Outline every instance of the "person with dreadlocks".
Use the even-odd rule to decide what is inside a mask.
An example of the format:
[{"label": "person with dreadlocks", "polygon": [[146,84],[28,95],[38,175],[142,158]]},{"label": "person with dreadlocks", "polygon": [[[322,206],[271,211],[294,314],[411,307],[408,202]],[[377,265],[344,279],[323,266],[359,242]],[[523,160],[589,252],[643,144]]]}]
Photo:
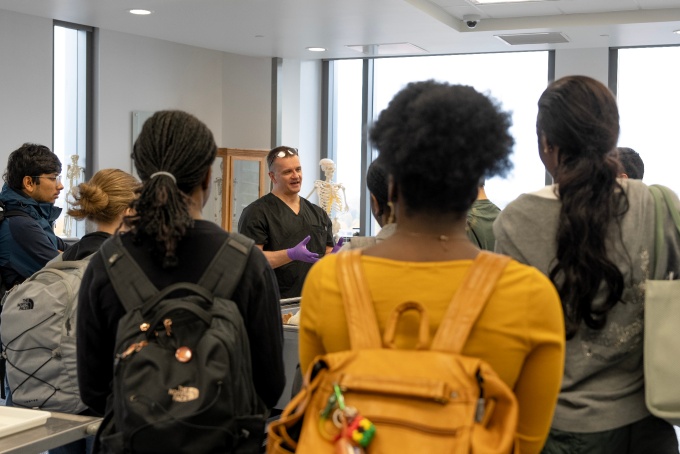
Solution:
[{"label": "person with dreadlocks", "polygon": [[[217,147],[212,134],[206,125],[190,114],[180,111],[159,111],[146,121],[134,146],[132,157],[142,183],[139,196],[131,205],[135,214],[124,219],[130,231],[120,235],[124,248],[140,266],[157,289],[161,290],[176,282],[197,283],[221,246],[230,238],[230,234],[212,222],[202,219],[201,212],[210,195],[211,181],[211,166],[216,157]],[[77,344],[78,378],[83,402],[97,414],[104,414],[113,376],[115,339],[118,322],[125,312],[108,276],[102,254],[96,254],[83,276],[79,302],[77,324],[78,335]],[[279,293],[273,270],[260,250],[252,247],[241,279],[230,299],[235,302],[243,319],[249,341],[254,387],[262,402],[270,409],[275,405],[285,384],[282,350],[283,338],[279,307]]]},{"label": "person with dreadlocks", "polygon": [[[587,76],[570,76],[557,80],[548,86],[539,99],[536,127],[540,158],[555,183],[532,193],[521,195],[501,212],[494,225],[496,250],[542,271],[555,285],[560,295],[566,330],[565,371],[550,433],[542,454],[595,454],[678,453],[678,442],[673,427],[665,421],[651,415],[645,406],[645,381],[643,365],[643,322],[646,279],[666,279],[671,273],[677,276],[680,250],[671,220],[663,227],[666,247],[657,258],[654,246],[655,222],[654,202],[648,187],[638,180],[617,178],[620,166],[614,152],[619,135],[619,115],[615,97],[605,85]],[[673,196],[676,205],[680,210],[680,202]]]}]

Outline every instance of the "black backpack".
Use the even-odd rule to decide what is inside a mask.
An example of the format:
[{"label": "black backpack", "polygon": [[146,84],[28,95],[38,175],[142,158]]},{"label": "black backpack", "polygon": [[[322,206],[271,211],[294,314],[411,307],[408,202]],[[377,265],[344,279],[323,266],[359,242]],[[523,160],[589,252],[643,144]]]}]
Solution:
[{"label": "black backpack", "polygon": [[[0,200],[0,225],[6,217],[18,216],[31,217],[28,213],[18,210],[14,210],[6,211],[5,208],[4,202]],[[2,277],[0,274],[0,297],[4,303],[4,297],[6,293],[9,289]],[[6,365],[4,357],[0,357],[0,379],[4,382],[5,373]],[[0,398],[4,399],[6,398],[4,385],[0,387]]]},{"label": "black backpack", "polygon": [[[32,216],[24,211],[16,210],[11,210],[7,211],[3,201],[0,200],[0,224],[3,222],[5,218],[16,216],[22,216],[32,218]],[[5,293],[9,289],[3,281],[0,274],[0,298],[4,297]]]},{"label": "black backpack", "polygon": [[255,453],[260,451],[264,439],[265,407],[257,395],[253,384],[249,341],[242,317],[235,303],[229,299],[240,280],[253,244],[251,239],[232,233],[217,253],[197,284],[175,283],[158,292],[123,245],[118,235],[103,244],[101,251],[111,283],[127,312],[119,321],[115,345],[113,393],[108,399],[106,415],[97,435],[94,452],[133,453]]}]

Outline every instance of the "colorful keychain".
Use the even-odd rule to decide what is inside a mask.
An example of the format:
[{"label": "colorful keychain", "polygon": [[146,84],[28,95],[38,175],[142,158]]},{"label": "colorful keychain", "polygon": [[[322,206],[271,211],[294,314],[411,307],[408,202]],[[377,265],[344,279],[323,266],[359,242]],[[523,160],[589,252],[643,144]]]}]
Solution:
[{"label": "colorful keychain", "polygon": [[363,454],[365,449],[371,442],[375,434],[375,426],[366,418],[360,415],[356,408],[345,405],[344,397],[338,384],[334,384],[334,400],[338,407],[333,413],[333,422],[340,431],[336,438],[335,448],[337,454]]}]

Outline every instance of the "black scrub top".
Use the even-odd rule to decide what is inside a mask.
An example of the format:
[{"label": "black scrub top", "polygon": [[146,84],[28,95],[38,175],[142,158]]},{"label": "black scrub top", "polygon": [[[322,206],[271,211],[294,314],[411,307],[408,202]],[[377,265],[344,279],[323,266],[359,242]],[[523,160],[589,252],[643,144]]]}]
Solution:
[{"label": "black scrub top", "polygon": [[[263,245],[263,251],[276,251],[294,247],[309,234],[311,238],[306,248],[310,251],[318,253],[321,258],[325,254],[327,246],[334,246],[332,230],[332,224],[327,214],[318,206],[300,197],[300,212],[296,215],[287,204],[274,195],[269,193],[247,206],[242,213],[238,225],[238,232],[255,240],[256,244]],[[312,264],[299,261],[293,261],[287,264],[274,269],[275,274],[278,282],[281,298],[300,297],[304,280]]]}]

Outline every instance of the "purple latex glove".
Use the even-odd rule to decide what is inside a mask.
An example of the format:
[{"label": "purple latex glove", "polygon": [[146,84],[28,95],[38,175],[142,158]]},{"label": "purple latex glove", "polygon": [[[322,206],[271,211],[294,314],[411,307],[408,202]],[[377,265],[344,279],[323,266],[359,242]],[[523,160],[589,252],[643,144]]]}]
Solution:
[{"label": "purple latex glove", "polygon": [[310,240],[312,238],[308,235],[298,244],[294,247],[286,250],[287,255],[291,260],[296,261],[294,260],[310,263],[316,263],[319,259],[319,254],[310,251],[305,247]]},{"label": "purple latex glove", "polygon": [[344,237],[341,237],[332,250],[331,253],[336,253],[342,248],[344,241]]}]

